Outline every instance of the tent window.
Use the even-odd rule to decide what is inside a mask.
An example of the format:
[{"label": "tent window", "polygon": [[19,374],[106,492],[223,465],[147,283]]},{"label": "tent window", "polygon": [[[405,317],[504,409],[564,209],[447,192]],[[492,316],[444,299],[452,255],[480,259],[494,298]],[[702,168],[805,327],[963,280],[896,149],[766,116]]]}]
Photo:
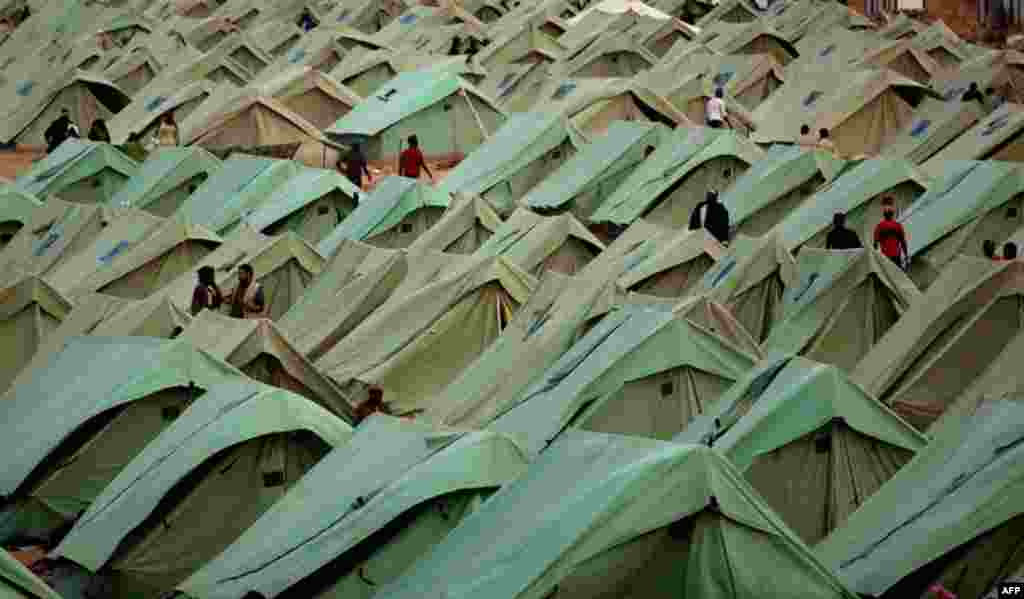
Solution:
[{"label": "tent window", "polygon": [[282,471],[263,472],[263,484],[264,488],[269,488],[284,486],[285,479],[284,472]]},{"label": "tent window", "polygon": [[407,14],[399,17],[399,22],[403,25],[408,25],[413,23],[417,20],[417,16],[414,14]]},{"label": "tent window", "polygon": [[920,136],[926,132],[930,126],[931,120],[923,119],[914,124],[911,130],[910,135],[915,138]]},{"label": "tent window", "polygon": [[566,97],[576,89],[577,85],[573,82],[567,82],[560,85],[553,94],[552,99],[560,100]]},{"label": "tent window", "polygon": [[25,97],[31,94],[35,84],[33,81],[25,81],[18,83],[16,89],[16,93],[20,96]]},{"label": "tent window", "polygon": [[400,229],[401,233],[409,233],[413,232],[413,225],[410,223],[402,223]]},{"label": "tent window", "polygon": [[175,406],[165,406],[161,412],[162,419],[165,421],[172,421],[176,419],[180,416],[181,411],[179,407]]},{"label": "tent window", "polygon": [[145,105],[145,109],[150,112],[154,111],[162,105],[166,101],[166,97],[162,96],[158,96],[149,100]]},{"label": "tent window", "polygon": [[662,397],[668,397],[672,395],[674,390],[674,386],[672,382],[668,381],[669,382],[662,383],[660,389]]},{"label": "tent window", "polygon": [[981,133],[982,136],[987,136],[992,135],[996,131],[1004,127],[1009,121],[1009,114],[1004,114],[992,120]]},{"label": "tent window", "polygon": [[1010,207],[1007,209],[1006,218],[1009,219],[1014,219],[1018,217],[1018,209],[1015,207]]},{"label": "tent window", "polygon": [[326,204],[321,204],[320,206],[319,204],[317,211],[319,215],[325,215],[329,214],[329,206]]},{"label": "tent window", "polygon": [[803,101],[803,107],[807,108],[811,107],[823,94],[819,91],[811,91]]},{"label": "tent window", "polygon": [[14,236],[10,233],[2,233],[4,234],[0,234],[0,243],[6,244],[10,242]]}]

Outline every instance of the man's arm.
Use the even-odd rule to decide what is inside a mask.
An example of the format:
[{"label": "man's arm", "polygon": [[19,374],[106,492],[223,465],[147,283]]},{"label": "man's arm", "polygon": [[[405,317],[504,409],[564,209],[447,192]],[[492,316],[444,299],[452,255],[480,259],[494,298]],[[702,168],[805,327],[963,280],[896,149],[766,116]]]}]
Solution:
[{"label": "man's arm", "polygon": [[421,162],[421,166],[432,180],[434,176],[427,165],[425,158],[421,155],[420,162]]},{"label": "man's arm", "polygon": [[250,306],[250,310],[254,312],[260,312],[264,309],[265,305],[265,299],[262,287],[260,284],[257,288],[253,296],[252,301]]}]

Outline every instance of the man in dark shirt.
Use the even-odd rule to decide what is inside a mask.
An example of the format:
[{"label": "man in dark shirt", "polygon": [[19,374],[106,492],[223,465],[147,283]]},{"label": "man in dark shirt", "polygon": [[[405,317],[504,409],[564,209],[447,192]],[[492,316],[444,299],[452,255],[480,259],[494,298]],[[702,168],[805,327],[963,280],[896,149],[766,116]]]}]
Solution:
[{"label": "man in dark shirt", "polygon": [[961,99],[962,102],[977,101],[984,106],[984,97],[979,88],[977,82],[972,82],[969,86],[968,90],[964,93]]},{"label": "man in dark shirt", "polygon": [[47,127],[44,133],[44,138],[47,144],[47,153],[51,153],[67,139],[71,134],[72,123],[68,109],[61,110],[61,115]]},{"label": "man in dark shirt", "polygon": [[367,160],[362,151],[362,145],[356,144],[344,158],[343,163],[339,163],[339,167],[343,167],[345,176],[357,187],[362,188],[362,183],[363,175],[365,174],[368,182],[372,182],[372,176],[368,169]]},{"label": "man in dark shirt", "polygon": [[706,199],[695,207],[691,215],[689,225],[689,230],[705,229],[721,243],[726,244],[729,240],[730,219],[728,211],[724,205],[719,202],[717,191],[707,191]]},{"label": "man in dark shirt", "polygon": [[861,241],[855,232],[845,226],[845,214],[841,213],[836,213],[834,217],[832,230],[828,233],[826,241],[826,249],[833,250],[837,250],[858,249],[863,247]]}]

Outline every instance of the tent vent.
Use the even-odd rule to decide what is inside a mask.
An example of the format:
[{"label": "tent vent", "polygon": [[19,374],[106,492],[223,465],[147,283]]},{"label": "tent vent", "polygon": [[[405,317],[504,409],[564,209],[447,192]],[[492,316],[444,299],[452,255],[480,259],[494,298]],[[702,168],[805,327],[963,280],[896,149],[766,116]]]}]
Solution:
[{"label": "tent vent", "polygon": [[987,136],[992,135],[996,131],[1004,127],[1009,121],[1009,114],[1004,114],[992,120],[981,133],[982,136]]},{"label": "tent vent", "polygon": [[180,415],[181,411],[179,407],[175,406],[167,406],[162,409],[161,414],[163,420],[168,422],[177,419]]},{"label": "tent vent", "polygon": [[94,178],[91,182],[93,188],[98,188],[102,186],[102,182],[97,178]]},{"label": "tent vent", "polygon": [[272,471],[263,473],[263,484],[264,488],[270,488],[282,486],[285,482],[284,471]]},{"label": "tent vent", "polygon": [[724,71],[718,73],[713,79],[714,85],[718,87],[722,87],[726,85],[733,77],[736,73],[733,71]]},{"label": "tent vent", "polygon": [[33,81],[25,81],[18,83],[16,89],[16,93],[20,96],[25,97],[31,94],[35,84]]},{"label": "tent vent", "polygon": [[317,213],[320,215],[325,215],[329,214],[330,210],[328,205],[324,204],[320,204],[317,209]]},{"label": "tent vent", "polygon": [[675,540],[684,540],[689,539],[694,527],[694,522],[693,518],[687,517],[672,523],[668,527],[667,531],[670,537]]},{"label": "tent vent", "polygon": [[409,233],[413,232],[413,225],[410,223],[402,223],[400,229],[402,233]]},{"label": "tent vent", "polygon": [[6,244],[10,242],[14,236],[10,233],[2,233],[4,234],[0,234],[0,243]]},{"label": "tent vent", "polygon": [[560,85],[553,94],[552,99],[560,100],[566,97],[576,89],[577,84],[573,82],[567,82]]},{"label": "tent vent", "polygon": [[417,16],[414,14],[407,14],[402,16],[397,20],[403,25],[408,25],[413,23],[417,20]]},{"label": "tent vent", "polygon": [[176,339],[184,331],[183,327],[179,326],[176,326],[171,332],[169,339]]},{"label": "tent vent", "polygon": [[660,388],[662,397],[668,397],[672,395],[674,390],[673,382],[669,381],[669,382],[662,383]]},{"label": "tent vent", "polygon": [[339,23],[343,22],[348,19],[352,9],[345,9],[337,16],[336,21]]},{"label": "tent vent", "polygon": [[811,91],[803,101],[803,107],[807,108],[811,107],[823,94],[822,92],[818,91]]},{"label": "tent vent", "polygon": [[914,124],[910,132],[910,135],[915,138],[918,137],[927,131],[931,124],[931,120],[923,119]]}]

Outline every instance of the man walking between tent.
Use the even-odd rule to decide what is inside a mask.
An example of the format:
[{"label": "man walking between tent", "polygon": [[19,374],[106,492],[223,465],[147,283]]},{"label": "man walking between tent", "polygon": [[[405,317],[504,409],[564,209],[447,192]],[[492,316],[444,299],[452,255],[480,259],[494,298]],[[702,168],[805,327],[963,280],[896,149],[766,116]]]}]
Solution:
[{"label": "man walking between tent", "polygon": [[855,231],[845,226],[846,220],[846,215],[842,212],[834,214],[833,227],[826,237],[826,249],[831,250],[839,250],[858,249],[863,247],[859,238]]},{"label": "man walking between tent", "polygon": [[689,230],[697,230],[704,228],[722,244],[728,244],[729,239],[730,217],[727,209],[719,200],[717,191],[711,190],[707,192],[706,199],[695,207],[691,215],[689,225]]},{"label": "man walking between tent", "polygon": [[254,270],[252,266],[246,263],[238,267],[238,283],[236,287],[230,294],[231,300],[229,310],[229,316],[237,318],[259,318],[263,316],[266,306],[262,286],[254,280]]},{"label": "man walking between tent", "polygon": [[44,133],[44,138],[47,144],[47,153],[51,153],[67,139],[72,136],[74,123],[71,121],[69,109],[65,108],[61,110],[61,115],[48,126]]},{"label": "man walking between tent", "polygon": [[900,267],[904,269],[909,261],[909,255],[905,231],[901,223],[895,221],[895,207],[892,198],[886,198],[883,202],[883,218],[876,227],[874,233],[874,247],[881,250],[884,255]]},{"label": "man walking between tent", "polygon": [[400,176],[406,177],[419,180],[421,167],[425,171],[430,179],[433,180],[433,175],[426,163],[423,155],[419,147],[418,139],[416,135],[411,135],[408,139],[409,147],[400,153],[398,171]]},{"label": "man walking between tent", "polygon": [[358,188],[362,188],[363,175],[365,174],[368,182],[372,184],[372,176],[368,168],[367,160],[360,144],[355,144],[343,160],[338,163],[339,170],[344,169],[343,172],[350,181]]},{"label": "man walking between tent", "polygon": [[717,88],[713,97],[706,102],[706,122],[709,127],[718,129],[723,128],[727,114],[726,106],[723,98],[724,94],[722,88]]}]

